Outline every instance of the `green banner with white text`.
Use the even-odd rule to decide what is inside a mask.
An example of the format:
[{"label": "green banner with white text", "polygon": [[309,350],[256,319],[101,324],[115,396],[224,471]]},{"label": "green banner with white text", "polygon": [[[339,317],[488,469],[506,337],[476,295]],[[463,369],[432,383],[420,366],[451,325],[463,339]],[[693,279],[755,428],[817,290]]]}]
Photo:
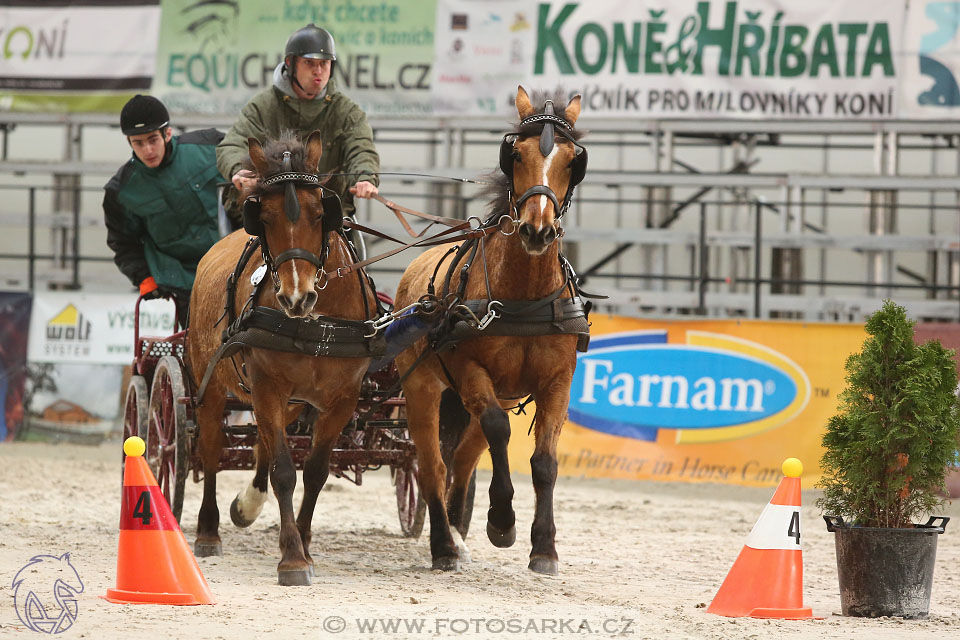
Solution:
[{"label": "green banner with white text", "polygon": [[431,103],[429,79],[433,53],[435,2],[336,0],[283,0],[267,3],[226,0],[215,4],[193,0],[163,0],[160,44],[153,93],[167,104],[171,111],[183,113],[236,114],[253,94],[272,85],[275,68],[281,63],[286,40],[293,31],[311,22],[328,29],[335,37],[337,58],[333,75],[338,86],[371,115],[402,115],[430,113]]}]

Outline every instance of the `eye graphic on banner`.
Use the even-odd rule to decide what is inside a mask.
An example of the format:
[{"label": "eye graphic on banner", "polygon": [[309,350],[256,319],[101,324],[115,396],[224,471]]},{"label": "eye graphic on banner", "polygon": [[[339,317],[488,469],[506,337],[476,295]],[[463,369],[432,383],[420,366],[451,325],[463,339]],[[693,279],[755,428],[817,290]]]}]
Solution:
[{"label": "eye graphic on banner", "polygon": [[811,386],[806,373],[789,358],[763,345],[732,336],[698,331],[686,331],[686,344],[667,343],[668,332],[655,330],[604,335],[592,341],[590,351],[578,357],[578,366],[573,379],[569,416],[573,422],[597,431],[651,442],[663,437],[661,430],[674,430],[676,444],[704,443],[745,438],[776,428],[796,416],[808,404]]}]

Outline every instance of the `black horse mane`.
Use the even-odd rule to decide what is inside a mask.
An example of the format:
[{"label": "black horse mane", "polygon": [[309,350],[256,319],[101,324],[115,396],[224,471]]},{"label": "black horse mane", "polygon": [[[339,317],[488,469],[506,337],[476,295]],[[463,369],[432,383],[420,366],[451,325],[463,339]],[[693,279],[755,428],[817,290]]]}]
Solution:
[{"label": "black horse mane", "polygon": [[[263,152],[267,162],[267,170],[265,175],[260,176],[261,179],[265,177],[282,171],[283,154],[289,151],[291,159],[291,171],[309,173],[314,173],[315,169],[307,170],[305,166],[306,160],[306,147],[304,143],[298,136],[295,131],[285,130],[275,139],[271,138],[261,141]],[[268,192],[276,191],[276,189],[262,188],[259,181],[251,195],[263,195]],[[243,167],[257,172],[248,156]]]},{"label": "black horse mane", "polygon": [[[480,195],[489,199],[487,210],[488,217],[493,216],[498,216],[509,209],[510,204],[509,199],[512,186],[511,179],[504,174],[499,167],[483,177],[490,184],[482,190]],[[540,135],[543,128],[543,123],[533,123],[522,126],[516,123],[512,132],[520,138]],[[551,98],[554,103],[555,114],[569,123],[565,107],[558,106],[567,102],[566,96],[559,92]],[[579,140],[584,134],[573,127],[569,132],[573,140]],[[536,114],[543,114],[546,100],[536,110]]]}]

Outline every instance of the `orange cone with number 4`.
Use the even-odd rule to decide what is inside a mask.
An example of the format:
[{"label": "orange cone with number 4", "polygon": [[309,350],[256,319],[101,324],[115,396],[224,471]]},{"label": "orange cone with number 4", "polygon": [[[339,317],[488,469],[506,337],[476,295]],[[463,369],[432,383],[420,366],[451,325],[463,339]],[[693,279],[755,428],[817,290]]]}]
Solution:
[{"label": "orange cone with number 4", "polygon": [[110,602],[130,604],[162,604],[185,605],[215,604],[209,588],[169,506],[143,456],[145,448],[143,440],[135,436],[124,441],[125,463],[123,492],[120,523],[116,589],[108,589],[104,598]]},{"label": "orange cone with number 4", "polygon": [[722,616],[789,619],[809,619],[813,618],[811,608],[803,608],[802,585],[802,552],[800,544],[801,462],[795,458],[788,458],[782,465],[784,477],[749,535],[743,548],[707,611]]}]

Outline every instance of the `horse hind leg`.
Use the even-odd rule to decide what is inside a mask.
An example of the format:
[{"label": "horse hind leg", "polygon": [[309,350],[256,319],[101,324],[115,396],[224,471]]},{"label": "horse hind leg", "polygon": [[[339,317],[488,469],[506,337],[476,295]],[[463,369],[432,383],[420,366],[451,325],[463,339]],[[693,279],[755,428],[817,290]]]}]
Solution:
[{"label": "horse hind leg", "polygon": [[423,498],[426,502],[430,521],[430,544],[433,569],[449,571],[459,570],[459,551],[451,532],[444,500],[446,471],[439,447],[437,408],[439,397],[427,390],[417,392],[408,388],[407,393],[407,406],[408,428],[416,447],[418,462],[418,480]]},{"label": "horse hind leg", "polygon": [[461,561],[470,562],[469,549],[464,541],[470,516],[467,512],[467,502],[473,508],[472,501],[468,501],[468,495],[478,460],[487,447],[487,443],[477,420],[471,420],[458,447],[453,455],[450,464],[452,473],[448,473],[450,480],[447,492],[447,510],[455,541],[460,551]]},{"label": "horse hind leg", "polygon": [[253,524],[260,514],[267,499],[267,486],[270,456],[263,454],[260,445],[255,445],[256,459],[256,471],[251,483],[244,489],[239,492],[233,500],[230,507],[230,516],[234,525],[240,528],[245,528]]},{"label": "horse hind leg", "polygon": [[194,547],[194,554],[199,557],[222,556],[222,546],[219,534],[219,512],[216,497],[217,474],[219,470],[219,462],[224,440],[222,429],[222,420],[226,398],[224,389],[212,386],[208,390],[204,403],[196,408],[196,419],[200,429],[199,440],[200,457],[204,475],[204,486],[202,503],[198,514],[197,535]]}]

